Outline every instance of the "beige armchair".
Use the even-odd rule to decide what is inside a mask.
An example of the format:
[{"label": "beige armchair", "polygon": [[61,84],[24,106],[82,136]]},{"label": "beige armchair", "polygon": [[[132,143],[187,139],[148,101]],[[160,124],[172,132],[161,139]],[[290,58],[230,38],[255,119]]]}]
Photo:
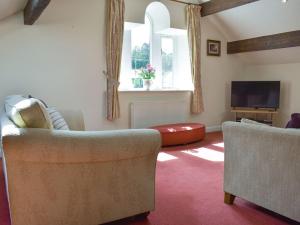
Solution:
[{"label": "beige armchair", "polygon": [[259,125],[233,122],[227,122],[223,124],[225,152],[224,184],[225,198],[225,202],[229,204],[233,203],[235,195],[268,209],[300,222],[300,130],[292,129],[285,129]]},{"label": "beige armchair", "polygon": [[[147,212],[154,210],[155,192],[155,176],[156,160],[160,145],[160,134],[153,130],[128,130],[91,132],[85,131],[62,131],[42,129],[19,129],[4,115],[1,122],[4,167],[6,172],[6,181],[12,225],[96,225]],[[64,115],[69,127],[75,130],[85,129],[81,113],[67,112]]]}]

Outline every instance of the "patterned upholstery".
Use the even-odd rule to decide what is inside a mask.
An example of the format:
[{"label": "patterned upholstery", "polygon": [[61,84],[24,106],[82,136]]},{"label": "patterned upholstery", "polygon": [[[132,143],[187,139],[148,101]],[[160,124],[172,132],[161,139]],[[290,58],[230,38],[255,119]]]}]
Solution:
[{"label": "patterned upholstery", "polygon": [[67,123],[63,117],[60,113],[61,112],[58,112],[56,108],[47,108],[47,111],[52,122],[53,128],[57,130],[69,130],[68,124]]}]

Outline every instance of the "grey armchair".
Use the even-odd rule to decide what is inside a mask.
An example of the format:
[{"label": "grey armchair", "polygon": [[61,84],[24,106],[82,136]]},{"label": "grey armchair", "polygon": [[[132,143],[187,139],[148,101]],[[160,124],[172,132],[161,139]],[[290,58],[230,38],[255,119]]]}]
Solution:
[{"label": "grey armchair", "polygon": [[286,129],[250,124],[231,122],[225,122],[223,126],[225,153],[224,184],[225,202],[229,204],[233,204],[235,196],[240,197],[256,204],[297,221],[300,222],[300,130],[292,129]]}]

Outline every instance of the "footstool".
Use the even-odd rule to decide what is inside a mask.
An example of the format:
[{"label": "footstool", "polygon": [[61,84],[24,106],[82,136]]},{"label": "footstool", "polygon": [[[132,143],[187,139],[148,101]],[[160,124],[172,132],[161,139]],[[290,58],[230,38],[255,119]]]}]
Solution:
[{"label": "footstool", "polygon": [[155,126],[151,127],[151,129],[155,129],[159,131],[161,135],[162,139],[162,147],[176,145],[180,145],[187,144],[203,140],[205,136],[205,125],[198,123],[179,123],[177,124],[171,124]]}]

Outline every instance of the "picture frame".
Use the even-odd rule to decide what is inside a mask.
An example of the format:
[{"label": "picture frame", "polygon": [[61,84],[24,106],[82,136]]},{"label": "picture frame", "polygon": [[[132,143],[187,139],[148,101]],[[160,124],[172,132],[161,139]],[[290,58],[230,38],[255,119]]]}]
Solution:
[{"label": "picture frame", "polygon": [[213,40],[209,40],[208,38],[207,43],[207,55],[210,56],[221,56],[221,41]]}]

